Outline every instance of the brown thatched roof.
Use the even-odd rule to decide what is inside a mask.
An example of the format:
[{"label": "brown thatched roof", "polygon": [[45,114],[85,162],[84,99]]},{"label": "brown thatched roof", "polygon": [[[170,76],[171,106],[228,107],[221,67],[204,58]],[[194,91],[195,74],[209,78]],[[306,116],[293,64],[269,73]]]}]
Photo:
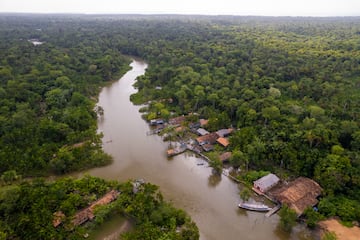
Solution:
[{"label": "brown thatched roof", "polygon": [[312,207],[318,203],[317,197],[321,194],[322,190],[318,183],[317,183],[311,179],[303,177],[300,177],[295,180],[286,185],[285,185],[280,188],[273,191],[272,194],[277,200],[283,204],[287,204],[291,209],[295,210],[298,216],[302,214],[307,207]]}]

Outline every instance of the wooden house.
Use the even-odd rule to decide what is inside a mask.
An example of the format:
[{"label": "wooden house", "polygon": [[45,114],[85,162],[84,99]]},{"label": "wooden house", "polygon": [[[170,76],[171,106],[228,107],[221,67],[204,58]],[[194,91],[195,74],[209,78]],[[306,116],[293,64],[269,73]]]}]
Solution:
[{"label": "wooden house", "polygon": [[226,152],[222,154],[219,156],[220,161],[224,163],[224,162],[228,162],[230,159],[232,155],[232,153],[230,152]]},{"label": "wooden house", "polygon": [[226,148],[229,144],[230,144],[228,139],[223,137],[221,137],[217,139],[217,143],[218,143],[222,146]]},{"label": "wooden house", "polygon": [[205,119],[200,119],[199,122],[201,127],[203,127],[207,125],[209,120]]},{"label": "wooden house", "polygon": [[183,125],[181,124],[186,120],[186,116],[182,115],[184,116],[180,116],[169,119],[169,124],[175,126]]},{"label": "wooden house", "polygon": [[279,183],[280,179],[274,174],[271,173],[253,182],[254,183],[253,188],[253,190],[261,194],[263,194],[268,191]]},{"label": "wooden house", "polygon": [[208,132],[208,131],[202,128],[198,128],[196,131],[199,136],[204,136],[211,133]]},{"label": "wooden house", "polygon": [[212,151],[214,149],[214,145],[210,144],[206,144],[202,145],[203,150],[206,152]]},{"label": "wooden house", "polygon": [[318,202],[317,198],[321,195],[322,189],[319,184],[311,179],[304,177],[300,177],[286,185],[284,185],[278,189],[271,192],[271,195],[278,201],[283,204],[287,205],[296,212],[298,216],[302,215],[304,211],[307,207],[311,207],[315,206]]},{"label": "wooden house", "polygon": [[[101,205],[109,204],[110,203],[116,199],[120,193],[116,190],[112,190],[99,199],[93,203],[88,207],[77,212],[72,219],[71,223],[75,226],[81,225],[82,224],[88,221],[93,219],[95,217],[94,212],[95,207]],[[60,211],[54,213],[53,221],[53,225],[54,227],[58,227],[62,222],[65,217],[65,215]]]},{"label": "wooden house", "polygon": [[223,137],[224,138],[229,136],[234,130],[233,128],[230,128],[226,129],[221,129],[215,132],[217,133],[219,137]]},{"label": "wooden house", "polygon": [[199,145],[211,144],[215,144],[217,139],[220,137],[215,133],[212,133],[196,138],[196,142],[197,141]]}]

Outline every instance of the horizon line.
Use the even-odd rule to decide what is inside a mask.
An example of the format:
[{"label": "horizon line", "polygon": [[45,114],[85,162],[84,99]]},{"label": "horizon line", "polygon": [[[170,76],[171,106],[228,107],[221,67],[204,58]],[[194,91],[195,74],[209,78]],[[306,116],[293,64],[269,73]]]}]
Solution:
[{"label": "horizon line", "polygon": [[341,18],[352,17],[360,17],[360,13],[359,15],[273,15],[239,14],[223,13],[219,14],[211,13],[158,13],[120,13],[103,12],[105,13],[97,12],[88,12],[90,13],[82,12],[11,12],[3,11],[5,12],[0,11],[0,14],[17,14],[22,15],[20,14],[45,15],[127,15],[150,16],[172,16],[170,15],[177,16],[222,16],[245,17],[297,17],[302,18],[300,17],[319,18],[332,18],[337,17]]}]

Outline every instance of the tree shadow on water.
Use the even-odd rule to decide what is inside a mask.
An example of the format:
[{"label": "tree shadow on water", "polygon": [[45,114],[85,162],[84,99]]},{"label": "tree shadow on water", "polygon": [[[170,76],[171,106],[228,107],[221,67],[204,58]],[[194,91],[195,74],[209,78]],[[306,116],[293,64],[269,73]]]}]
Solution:
[{"label": "tree shadow on water", "polygon": [[237,215],[240,216],[248,216],[247,210],[240,208],[238,208],[237,211]]},{"label": "tree shadow on water", "polygon": [[286,231],[284,231],[281,227],[279,223],[274,230],[275,235],[279,237],[279,239],[291,239],[291,230],[290,232]]},{"label": "tree shadow on water", "polygon": [[221,174],[215,173],[211,173],[213,174],[209,175],[208,180],[208,186],[212,187],[216,187],[221,181]]}]

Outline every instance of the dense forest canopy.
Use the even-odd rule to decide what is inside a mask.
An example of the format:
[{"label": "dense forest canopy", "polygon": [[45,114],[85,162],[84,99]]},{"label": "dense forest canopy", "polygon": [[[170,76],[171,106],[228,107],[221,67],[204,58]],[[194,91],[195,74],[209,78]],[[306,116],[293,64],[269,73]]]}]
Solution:
[{"label": "dense forest canopy", "polygon": [[[128,68],[129,60],[111,48],[110,39],[105,39],[93,32],[81,31],[81,23],[73,25],[66,21],[60,23],[47,17],[41,18],[33,18],[1,17],[0,26],[0,132],[0,172],[15,170],[19,173],[26,175],[36,175],[51,171],[58,173],[62,173],[104,164],[109,162],[110,158],[102,152],[99,137],[96,133],[96,123],[95,101],[101,84],[107,81],[112,80],[124,73]],[[32,38],[45,43],[40,45],[34,45],[28,40]]]},{"label": "dense forest canopy", "polygon": [[[187,214],[182,210],[176,209],[164,200],[157,186],[147,183],[138,184],[135,189],[134,182],[119,183],[115,181],[110,182],[105,180],[89,176],[85,176],[79,179],[65,178],[50,182],[40,179],[6,187],[0,189],[0,239],[84,239],[91,235],[93,229],[101,224],[115,214],[121,214],[126,216],[136,228],[122,235],[122,239],[198,239],[198,229]],[[93,209],[94,219],[80,225],[75,223],[74,217],[110,191],[115,191],[119,194],[115,200],[107,204],[97,206]],[[54,225],[54,219],[61,219],[60,224]]]},{"label": "dense forest canopy", "polygon": [[[33,174],[37,171],[52,170],[60,173],[98,164],[104,159],[96,133],[96,115],[93,110],[95,102],[88,98],[97,94],[99,85],[125,71],[128,61],[121,54],[140,56],[149,62],[149,67],[145,76],[140,77],[136,85],[140,92],[132,96],[133,102],[144,103],[150,101],[150,116],[167,118],[173,112],[179,115],[196,112],[209,120],[209,130],[232,126],[238,129],[231,138],[230,150],[242,156],[240,160],[251,169],[278,172],[290,176],[305,176],[315,179],[324,189],[324,199],[320,203],[319,207],[325,215],[341,215],[344,220],[360,219],[359,207],[360,195],[360,122],[360,19],[355,17],[343,18],[234,17],[182,16],[165,16],[40,15],[1,15],[0,20],[0,124],[0,172],[15,170],[23,174]],[[34,46],[27,39],[37,39],[45,44]]]},{"label": "dense forest canopy", "polygon": [[136,82],[140,92],[131,97],[136,102],[145,102],[151,100],[149,118],[168,117],[171,111],[179,115],[197,111],[201,117],[209,119],[208,131],[233,126],[239,130],[230,138],[230,150],[239,157],[240,164],[252,169],[273,171],[285,177],[305,176],[315,179],[324,189],[324,197],[319,205],[320,212],[326,216],[339,215],[344,221],[360,220],[359,202],[360,198],[359,178],[360,170],[359,140],[360,86],[360,25],[357,18],[244,18],[240,17],[198,18],[190,19],[185,17],[181,20],[169,19],[165,22],[157,21],[147,22],[146,29],[141,28],[141,32],[129,32],[134,49],[121,46],[122,51],[128,51],[132,54],[139,54],[151,63],[146,75]]}]

